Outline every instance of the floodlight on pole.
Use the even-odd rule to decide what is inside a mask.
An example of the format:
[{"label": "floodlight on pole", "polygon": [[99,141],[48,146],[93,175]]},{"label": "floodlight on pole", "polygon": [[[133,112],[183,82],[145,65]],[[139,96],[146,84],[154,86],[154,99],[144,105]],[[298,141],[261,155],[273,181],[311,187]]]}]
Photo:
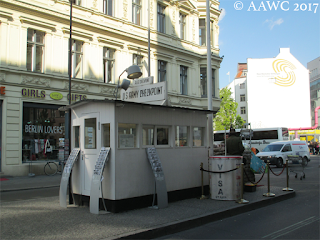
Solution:
[{"label": "floodlight on pole", "polygon": [[118,91],[119,87],[125,90],[129,87],[130,83],[130,81],[126,79],[124,79],[120,86],[120,78],[124,72],[127,72],[127,78],[131,79],[135,79],[141,77],[142,75],[142,73],[139,66],[135,65],[132,65],[123,71],[119,76],[119,77],[116,89],[115,90],[114,95],[117,101]]},{"label": "floodlight on pole", "polygon": [[[211,5],[209,0],[206,0],[206,35],[207,55],[207,90],[208,106],[208,110],[212,110],[213,109],[212,104],[212,95],[213,91],[212,86],[213,86],[212,81],[212,75],[211,54],[211,49],[210,28],[210,13]],[[213,154],[213,113],[209,114],[208,115],[207,125],[209,130],[208,133],[209,148],[210,154]]]},{"label": "floodlight on pole", "polygon": [[139,66],[135,65],[133,65],[129,67],[124,71],[126,71],[128,75],[126,76],[130,79],[134,79],[138,78],[142,76],[142,73]]}]

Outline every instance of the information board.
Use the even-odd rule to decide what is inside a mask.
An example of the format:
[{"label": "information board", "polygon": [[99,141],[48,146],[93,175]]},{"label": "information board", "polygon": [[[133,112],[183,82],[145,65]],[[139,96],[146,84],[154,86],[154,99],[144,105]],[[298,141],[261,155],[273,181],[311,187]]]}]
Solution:
[{"label": "information board", "polygon": [[110,151],[110,147],[102,147],[99,154],[93,173],[91,184],[90,195],[90,212],[95,214],[99,214],[99,198],[100,196],[102,176],[105,165],[109,158],[108,157]]},{"label": "information board", "polygon": [[119,144],[120,148],[133,148],[134,146],[134,135],[132,134],[120,134],[119,137]]},{"label": "information board", "polygon": [[74,148],[70,154],[67,160],[63,170],[60,186],[59,198],[60,202],[60,206],[66,208],[67,206],[66,200],[67,198],[67,188],[71,171],[73,167],[75,161],[77,160],[79,152],[80,152],[80,148]]},{"label": "information board", "polygon": [[161,82],[152,84],[142,85],[133,87],[129,87],[126,91],[122,88],[120,92],[121,99],[122,101],[137,102],[141,103],[148,102],[160,101],[167,100],[167,89],[166,80],[165,82]]},{"label": "information board", "polygon": [[149,161],[155,178],[156,186],[157,200],[158,208],[164,208],[168,206],[168,202],[167,191],[166,185],[165,178],[161,162],[155,148],[153,147],[151,148],[146,148],[146,150],[147,156]]}]

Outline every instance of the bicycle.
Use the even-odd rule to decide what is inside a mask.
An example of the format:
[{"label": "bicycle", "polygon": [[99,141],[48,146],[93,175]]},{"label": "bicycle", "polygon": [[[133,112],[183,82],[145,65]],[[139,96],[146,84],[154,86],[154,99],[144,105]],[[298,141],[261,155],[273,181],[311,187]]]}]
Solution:
[{"label": "bicycle", "polygon": [[52,176],[58,173],[59,174],[63,173],[62,172],[62,165],[60,161],[58,165],[57,166],[56,162],[52,162],[48,161],[45,165],[44,167],[44,171],[46,175],[51,176]]}]

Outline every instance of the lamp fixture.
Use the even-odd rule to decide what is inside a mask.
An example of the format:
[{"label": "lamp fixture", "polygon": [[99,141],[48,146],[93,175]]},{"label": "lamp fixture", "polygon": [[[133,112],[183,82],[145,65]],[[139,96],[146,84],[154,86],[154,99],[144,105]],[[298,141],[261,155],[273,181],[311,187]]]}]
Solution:
[{"label": "lamp fixture", "polygon": [[134,79],[138,78],[142,76],[142,73],[139,66],[135,65],[133,65],[131,66],[126,69],[127,73],[127,77],[130,79]]},{"label": "lamp fixture", "polygon": [[129,67],[122,72],[119,77],[117,86],[116,87],[114,93],[114,95],[117,101],[117,99],[118,91],[119,87],[125,90],[127,90],[130,84],[130,81],[124,78],[120,86],[120,78],[124,72],[127,72],[127,78],[131,79],[135,79],[141,77],[142,75],[142,73],[139,66],[135,65],[133,65]]}]

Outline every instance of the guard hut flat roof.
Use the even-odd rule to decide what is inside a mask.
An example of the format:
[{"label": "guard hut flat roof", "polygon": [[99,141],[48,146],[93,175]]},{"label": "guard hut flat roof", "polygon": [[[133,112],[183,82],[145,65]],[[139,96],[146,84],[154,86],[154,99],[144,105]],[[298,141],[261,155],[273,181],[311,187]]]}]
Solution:
[{"label": "guard hut flat roof", "polygon": [[65,110],[76,108],[83,105],[90,103],[114,103],[118,105],[116,106],[120,106],[119,104],[139,105],[143,106],[156,107],[172,109],[178,109],[190,111],[196,111],[200,113],[207,114],[216,114],[219,109],[209,110],[193,108],[181,107],[172,106],[162,105],[157,105],[144,103],[130,102],[119,100],[103,99],[105,100],[97,99],[87,99],[79,101],[78,101],[69,105],[59,108],[60,111],[67,111]]},{"label": "guard hut flat roof", "polygon": [[[155,148],[162,165],[169,202],[187,198],[201,196],[201,179],[200,164],[204,163],[204,168],[208,170],[207,114],[216,113],[215,111],[129,102],[118,100],[102,100],[86,99],[58,109],[64,111],[71,109],[71,149],[80,147],[80,158],[75,163],[72,170],[72,188],[76,205],[81,205],[90,200],[90,191],[93,174],[101,148],[106,147],[110,148],[109,159],[104,166],[101,192],[99,198],[104,200],[107,210],[111,212],[118,212],[136,208],[152,206],[155,189],[155,177],[146,152],[146,148]],[[205,190],[208,191],[208,177],[205,173]],[[104,206],[100,202],[100,209]]]}]

